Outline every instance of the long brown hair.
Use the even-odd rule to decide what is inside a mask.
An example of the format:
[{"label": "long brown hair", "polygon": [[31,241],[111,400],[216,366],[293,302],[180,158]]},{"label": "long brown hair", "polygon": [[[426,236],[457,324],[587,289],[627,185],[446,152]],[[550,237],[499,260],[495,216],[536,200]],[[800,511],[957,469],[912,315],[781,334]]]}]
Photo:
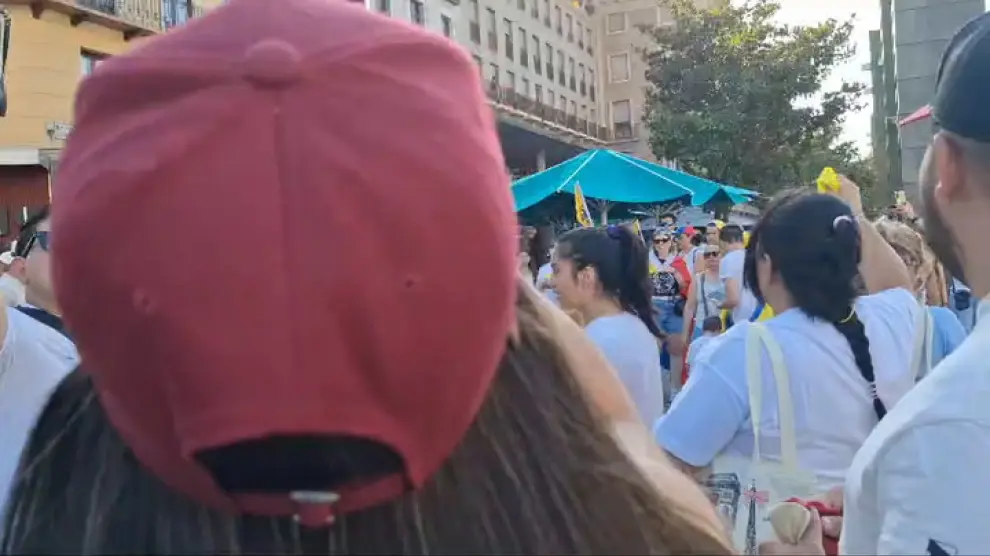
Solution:
[{"label": "long brown hair", "polygon": [[915,280],[914,288],[917,293],[925,291],[927,306],[948,306],[948,285],[944,269],[926,243],[922,235],[912,227],[904,223],[886,218],[880,218],[875,223],[875,227],[880,234],[892,247],[905,263]]},{"label": "long brown hair", "polygon": [[[518,329],[507,342],[507,349],[486,401],[461,445],[422,490],[381,506],[342,516],[328,529],[302,529],[290,519],[231,515],[205,508],[166,487],[136,460],[108,421],[90,378],[79,369],[62,381],[48,403],[27,446],[5,516],[0,553],[239,554],[732,554],[732,549],[710,507],[693,502],[702,499],[698,490],[684,491],[688,479],[676,473],[655,473],[633,461],[613,434],[612,424],[587,399],[555,330],[554,316],[532,288],[521,284],[518,305]],[[341,445],[324,440],[331,450],[341,451]],[[670,464],[656,461],[665,470]]]}]

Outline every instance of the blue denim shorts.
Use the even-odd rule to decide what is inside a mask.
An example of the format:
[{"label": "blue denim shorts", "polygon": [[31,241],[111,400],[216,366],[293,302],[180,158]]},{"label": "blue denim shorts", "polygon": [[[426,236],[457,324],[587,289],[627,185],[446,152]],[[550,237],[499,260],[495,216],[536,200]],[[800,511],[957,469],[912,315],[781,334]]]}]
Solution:
[{"label": "blue denim shorts", "polygon": [[[677,316],[674,312],[675,301],[663,299],[654,299],[653,304],[657,311],[656,321],[661,331],[670,334],[679,334],[683,328],[683,316]],[[661,351],[661,365],[666,370],[671,369],[671,358],[666,343],[665,343]]]}]

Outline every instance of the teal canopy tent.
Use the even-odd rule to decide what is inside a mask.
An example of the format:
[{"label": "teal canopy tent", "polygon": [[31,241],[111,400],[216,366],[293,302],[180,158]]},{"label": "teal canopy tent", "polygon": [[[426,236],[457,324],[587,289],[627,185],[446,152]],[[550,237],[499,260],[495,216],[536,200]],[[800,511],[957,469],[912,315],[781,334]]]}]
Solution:
[{"label": "teal canopy tent", "polygon": [[564,192],[573,194],[575,184],[579,184],[585,197],[624,203],[658,203],[682,201],[695,205],[706,204],[722,196],[734,204],[743,203],[756,196],[755,192],[730,186],[726,186],[634,157],[630,155],[606,149],[593,149],[585,152],[573,158],[546,170],[514,181],[512,188],[517,210],[523,210],[557,193]]}]

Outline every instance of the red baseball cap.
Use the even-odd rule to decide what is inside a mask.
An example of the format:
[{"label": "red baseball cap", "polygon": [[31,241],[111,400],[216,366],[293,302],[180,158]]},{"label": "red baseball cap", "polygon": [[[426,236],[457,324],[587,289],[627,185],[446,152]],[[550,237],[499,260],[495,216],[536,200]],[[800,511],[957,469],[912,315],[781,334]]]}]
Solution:
[{"label": "red baseball cap", "polygon": [[[417,27],[368,12],[361,5],[323,0],[237,0],[107,62],[82,84],[76,102],[76,123],[53,188],[53,274],[63,312],[111,422],[142,463],[169,486],[206,505],[236,513],[298,517],[311,524],[393,499],[422,485],[451,454],[478,413],[504,351],[514,319],[517,237],[513,201],[493,118],[473,60],[451,41]],[[341,436],[369,439],[391,448],[404,461],[402,473],[324,492],[226,493],[195,454],[274,435]]]}]

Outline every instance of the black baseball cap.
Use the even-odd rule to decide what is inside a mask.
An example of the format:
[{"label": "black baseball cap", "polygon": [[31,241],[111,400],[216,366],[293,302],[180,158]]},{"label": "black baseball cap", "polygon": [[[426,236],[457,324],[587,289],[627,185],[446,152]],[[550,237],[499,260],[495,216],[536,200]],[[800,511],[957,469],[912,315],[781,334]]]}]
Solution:
[{"label": "black baseball cap", "polygon": [[960,29],[949,42],[943,55],[938,72],[934,102],[932,106],[932,117],[936,126],[966,138],[981,142],[990,142],[990,11],[971,20]]}]

